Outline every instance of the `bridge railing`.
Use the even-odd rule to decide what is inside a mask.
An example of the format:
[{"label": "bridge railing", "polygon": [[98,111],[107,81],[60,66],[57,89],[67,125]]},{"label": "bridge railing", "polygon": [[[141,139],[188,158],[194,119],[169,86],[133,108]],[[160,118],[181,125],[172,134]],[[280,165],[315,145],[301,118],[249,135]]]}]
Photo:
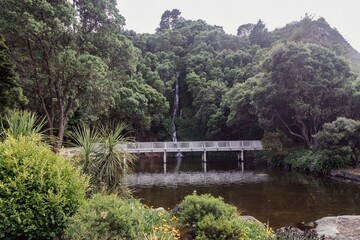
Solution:
[{"label": "bridge railing", "polygon": [[262,145],[260,141],[196,141],[194,142],[142,142],[128,143],[122,146],[124,150],[133,151],[135,152],[138,151],[144,152],[149,151],[149,152],[156,151],[158,152],[163,151],[193,151],[210,150],[214,151],[229,150],[262,150]]}]

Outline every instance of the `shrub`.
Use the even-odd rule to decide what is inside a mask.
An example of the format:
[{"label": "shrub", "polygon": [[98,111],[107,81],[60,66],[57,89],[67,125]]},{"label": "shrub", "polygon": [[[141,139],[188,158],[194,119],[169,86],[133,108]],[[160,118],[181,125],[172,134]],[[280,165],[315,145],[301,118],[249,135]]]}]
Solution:
[{"label": "shrub", "polygon": [[230,218],[239,216],[236,207],[229,204],[225,203],[221,197],[216,198],[209,194],[205,194],[201,195],[192,194],[185,197],[185,198],[178,206],[176,211],[176,215],[178,216],[180,223],[185,224],[192,226],[195,225],[196,227],[201,220],[206,216],[211,214],[215,220],[221,217]]},{"label": "shrub", "polygon": [[330,160],[328,160],[324,159],[323,154],[321,151],[314,151],[306,149],[301,149],[303,150],[298,150],[291,153],[286,156],[284,160],[284,163],[289,164],[292,166],[291,167],[297,170],[304,172],[310,172],[324,174],[328,173],[332,169],[335,167],[334,164],[337,163]]},{"label": "shrub", "polygon": [[276,239],[274,234],[272,230],[269,226],[267,226],[262,223],[257,221],[253,221],[249,220],[240,219],[238,220],[242,229],[242,235],[240,239],[253,240],[258,240],[260,239],[265,240],[269,240]]},{"label": "shrub", "polygon": [[40,134],[45,124],[45,120],[37,118],[36,114],[25,110],[20,110],[14,109],[16,110],[10,110],[1,120],[1,126],[2,134],[6,134],[11,135],[15,138],[22,136],[30,136],[36,134]]},{"label": "shrub", "polygon": [[[176,213],[179,219],[179,223],[181,223],[185,231],[189,234],[193,236],[206,237],[206,231],[213,228],[213,232],[208,234],[219,235],[223,234],[226,235],[231,234],[231,229],[233,229],[233,224],[232,219],[237,219],[239,215],[237,211],[236,207],[225,203],[221,197],[217,198],[214,197],[209,194],[205,194],[201,195],[191,194],[193,195],[186,196],[184,200],[177,206]],[[225,223],[216,222],[220,219]],[[213,227],[212,224],[216,224]]]},{"label": "shrub", "polygon": [[318,143],[319,147],[323,152],[324,157],[332,168],[338,168],[352,165],[354,168],[359,163],[360,153],[360,121],[349,119],[343,117],[339,117],[333,122],[324,124],[323,129],[315,135],[315,137]]},{"label": "shrub", "polygon": [[225,217],[221,217],[217,219],[212,215],[210,214],[204,217],[198,224],[198,229],[196,235],[196,240],[239,240],[242,235],[242,227],[240,223],[237,218],[232,218],[230,219]]},{"label": "shrub", "polygon": [[137,199],[122,199],[115,195],[105,195],[97,194],[79,209],[78,213],[71,218],[65,232],[65,238],[77,240],[86,239],[173,239],[178,239],[179,232],[175,227],[176,218],[172,218],[170,213],[164,210],[160,211],[144,206]]},{"label": "shrub", "polygon": [[140,207],[133,204],[128,204],[122,199],[114,195],[105,195],[97,194],[80,208],[78,212],[70,220],[65,232],[66,238],[75,240],[84,239],[140,239],[144,231],[143,225],[141,224],[142,216],[141,211],[137,210]]},{"label": "shrub", "polygon": [[26,136],[18,136],[17,139],[8,135],[5,141],[0,144],[0,239],[52,239],[61,232],[69,216],[73,215],[82,203],[85,197],[85,192],[87,185],[86,179],[73,169],[70,164],[61,157],[55,154],[51,151],[49,146],[40,141],[40,135]]},{"label": "shrub", "polygon": [[130,196],[129,191],[122,183],[124,176],[132,171],[132,167],[136,157],[125,150],[120,146],[132,140],[123,133],[126,127],[124,124],[115,124],[113,123],[106,127],[101,126],[98,131],[96,128],[92,129],[86,125],[81,125],[75,128],[69,135],[81,149],[81,153],[80,158],[82,158],[83,165],[82,168],[84,173],[90,175],[92,185],[100,191],[110,193],[122,194],[125,196]]}]

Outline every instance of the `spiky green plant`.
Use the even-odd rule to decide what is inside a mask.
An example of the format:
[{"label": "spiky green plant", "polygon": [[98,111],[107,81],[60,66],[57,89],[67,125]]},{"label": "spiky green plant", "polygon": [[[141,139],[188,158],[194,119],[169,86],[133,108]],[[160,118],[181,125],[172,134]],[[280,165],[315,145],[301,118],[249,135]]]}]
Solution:
[{"label": "spiky green plant", "polygon": [[97,128],[92,128],[88,125],[84,124],[81,124],[73,129],[73,131],[69,133],[69,135],[76,144],[76,145],[80,147],[81,151],[81,158],[83,162],[82,171],[86,174],[90,173],[91,156],[95,154],[97,144],[100,142],[100,134]]},{"label": "spiky green plant", "polygon": [[132,140],[123,133],[126,127],[126,124],[111,124],[106,127],[100,125],[99,129],[93,128],[93,129],[84,124],[74,128],[74,130],[68,134],[81,149],[81,154],[82,168],[84,173],[91,175],[93,187],[100,188],[100,191],[112,192],[116,192],[117,194],[128,195],[130,194],[130,190],[123,186],[121,182],[124,176],[132,171],[133,163],[136,157],[124,150],[123,145]]},{"label": "spiky green plant", "polygon": [[11,135],[16,139],[22,136],[29,136],[35,134],[42,134],[42,131],[45,124],[45,118],[38,118],[35,113],[30,112],[30,111],[14,109],[9,111],[1,120],[1,130],[2,136]]},{"label": "spiky green plant", "polygon": [[124,176],[132,171],[133,163],[135,159],[133,155],[124,150],[123,145],[132,140],[123,134],[122,134],[126,128],[126,124],[112,124],[107,127],[101,127],[100,129],[102,140],[100,145],[96,152],[96,155],[94,159],[94,167],[95,175],[98,181],[106,187],[108,191],[112,191],[112,190],[117,188],[121,182]]}]

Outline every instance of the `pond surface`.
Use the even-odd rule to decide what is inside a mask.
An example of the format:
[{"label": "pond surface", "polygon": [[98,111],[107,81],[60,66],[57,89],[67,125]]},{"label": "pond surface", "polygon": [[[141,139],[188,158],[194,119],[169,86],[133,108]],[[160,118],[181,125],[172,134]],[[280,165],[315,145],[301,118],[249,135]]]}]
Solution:
[{"label": "pond surface", "polygon": [[[199,194],[206,193],[223,197],[226,202],[237,206],[243,215],[251,215],[263,222],[268,222],[274,228],[290,225],[300,227],[302,222],[310,222],[326,216],[331,216],[355,214],[360,214],[360,185],[354,183],[341,181],[327,177],[317,177],[291,172],[276,171],[254,166],[253,161],[245,161],[243,172],[235,154],[228,154],[224,155],[208,155],[207,164],[202,164],[200,155],[186,155],[181,158],[169,157],[165,167],[162,161],[162,157],[154,158],[140,157],[136,167],[136,173],[129,176],[126,181],[134,191],[134,195],[142,200],[142,202],[150,206],[157,207],[172,208],[186,196],[195,191]],[[250,160],[249,155],[244,158]]]}]

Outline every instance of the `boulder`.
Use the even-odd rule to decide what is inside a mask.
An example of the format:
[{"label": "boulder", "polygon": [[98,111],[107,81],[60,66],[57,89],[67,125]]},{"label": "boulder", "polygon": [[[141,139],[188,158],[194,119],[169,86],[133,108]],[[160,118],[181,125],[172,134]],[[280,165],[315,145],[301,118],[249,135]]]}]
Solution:
[{"label": "boulder", "polygon": [[326,240],[360,240],[360,215],[343,215],[345,216],[329,217],[325,217],[318,220],[316,222],[317,225],[315,231],[320,235],[325,235]]}]

